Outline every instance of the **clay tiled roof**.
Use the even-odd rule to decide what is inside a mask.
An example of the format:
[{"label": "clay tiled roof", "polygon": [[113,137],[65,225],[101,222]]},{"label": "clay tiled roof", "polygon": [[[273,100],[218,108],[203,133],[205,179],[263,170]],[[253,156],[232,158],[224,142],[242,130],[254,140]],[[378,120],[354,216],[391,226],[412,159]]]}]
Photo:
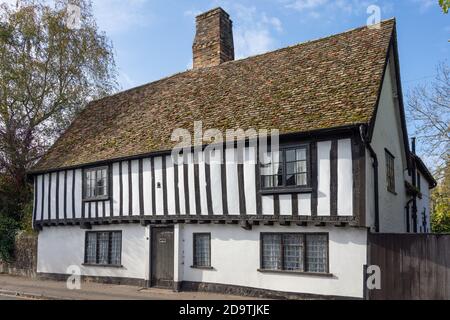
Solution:
[{"label": "clay tiled roof", "polygon": [[359,28],[351,31],[241,60],[233,61],[213,67],[188,71],[90,103],[35,167],[32,171],[41,171],[172,149],[171,134],[175,128],[185,128],[192,131],[194,121],[203,121],[203,129],[216,128],[221,130],[241,128],[245,130],[250,128],[279,129],[281,133],[301,132],[370,122],[376,105],[390,43],[395,29],[395,20],[383,21],[380,29]]}]

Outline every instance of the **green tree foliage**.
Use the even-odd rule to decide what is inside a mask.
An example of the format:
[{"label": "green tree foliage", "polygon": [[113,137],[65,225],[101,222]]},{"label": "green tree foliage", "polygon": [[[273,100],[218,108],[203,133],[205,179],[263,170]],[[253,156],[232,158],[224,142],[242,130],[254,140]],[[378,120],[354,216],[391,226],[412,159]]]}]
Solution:
[{"label": "green tree foliage", "polygon": [[29,200],[29,193],[25,186],[26,172],[69,124],[75,115],[91,100],[111,93],[116,88],[116,74],[112,47],[110,42],[104,34],[99,32],[92,14],[91,2],[87,0],[69,1],[81,7],[80,28],[71,28],[68,22],[71,17],[67,9],[68,1],[56,1],[52,8],[44,0],[21,0],[18,7],[12,7],[5,4],[0,7],[0,173],[9,177],[20,199]]},{"label": "green tree foliage", "polygon": [[441,6],[443,11],[447,14],[449,10],[450,6],[450,0],[439,0],[439,5]]},{"label": "green tree foliage", "polygon": [[16,232],[17,232],[19,226],[17,222],[13,219],[2,215],[0,215],[0,261],[4,261],[9,262],[13,257],[13,252]]},{"label": "green tree foliage", "polygon": [[433,232],[440,233],[450,233],[450,158],[446,164],[444,176],[441,180],[438,185],[432,193],[432,204],[433,208],[432,219],[432,228]]},{"label": "green tree foliage", "polygon": [[[92,11],[91,0],[58,0],[54,1],[38,0],[19,0],[16,5],[0,4],[0,217],[6,221],[4,225],[9,225],[11,219],[17,222],[31,218],[30,202],[32,198],[32,189],[28,184],[26,173],[71,122],[76,114],[91,100],[111,94],[117,87],[117,77],[112,45],[106,35],[98,30]],[[70,11],[74,4],[81,10]],[[10,243],[2,238],[1,243]]]}]

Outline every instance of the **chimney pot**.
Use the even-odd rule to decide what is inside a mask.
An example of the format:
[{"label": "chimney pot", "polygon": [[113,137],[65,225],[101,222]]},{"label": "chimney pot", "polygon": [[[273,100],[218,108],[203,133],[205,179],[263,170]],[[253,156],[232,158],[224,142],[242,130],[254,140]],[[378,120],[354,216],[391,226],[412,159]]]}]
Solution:
[{"label": "chimney pot", "polygon": [[193,65],[194,69],[215,66],[225,62],[234,60],[234,49],[232,27],[232,22],[230,19],[228,14],[220,7],[204,13],[196,17],[196,33],[193,48]]}]

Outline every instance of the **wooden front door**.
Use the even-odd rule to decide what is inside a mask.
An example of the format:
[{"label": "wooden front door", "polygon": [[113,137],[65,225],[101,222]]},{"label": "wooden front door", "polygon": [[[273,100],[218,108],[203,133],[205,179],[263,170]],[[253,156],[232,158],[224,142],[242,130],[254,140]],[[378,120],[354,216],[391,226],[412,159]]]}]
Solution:
[{"label": "wooden front door", "polygon": [[151,286],[166,288],[173,288],[174,264],[174,231],[173,227],[152,227],[151,248]]}]

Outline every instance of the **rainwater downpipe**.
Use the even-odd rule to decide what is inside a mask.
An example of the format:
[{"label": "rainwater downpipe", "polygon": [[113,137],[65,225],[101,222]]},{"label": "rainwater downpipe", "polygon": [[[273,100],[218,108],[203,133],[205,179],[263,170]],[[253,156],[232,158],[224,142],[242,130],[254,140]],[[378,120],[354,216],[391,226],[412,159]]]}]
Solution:
[{"label": "rainwater downpipe", "polygon": [[378,171],[378,160],[377,155],[370,144],[367,140],[365,133],[365,126],[361,125],[359,128],[361,139],[365,146],[369,152],[372,159],[373,170],[374,180],[374,195],[375,217],[375,232],[379,233],[380,231],[379,212],[379,204]]}]

